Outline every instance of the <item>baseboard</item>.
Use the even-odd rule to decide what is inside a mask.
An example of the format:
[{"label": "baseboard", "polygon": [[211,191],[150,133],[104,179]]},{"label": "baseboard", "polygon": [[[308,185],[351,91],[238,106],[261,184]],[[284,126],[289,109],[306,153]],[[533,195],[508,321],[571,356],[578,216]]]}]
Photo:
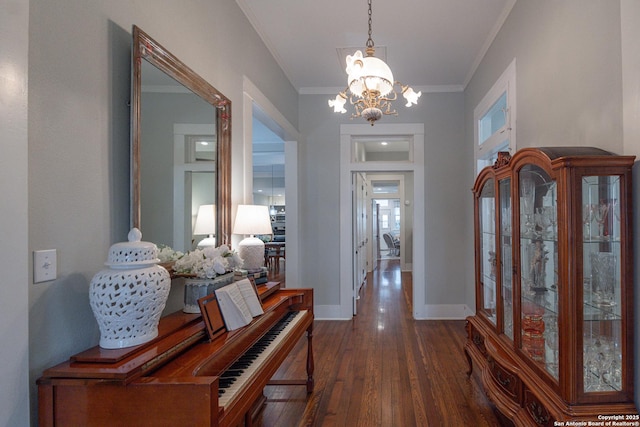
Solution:
[{"label": "baseboard", "polygon": [[414,311],[414,317],[418,320],[463,320],[468,316],[473,314],[473,311],[465,304],[447,304],[431,305],[427,304],[419,309]]},{"label": "baseboard", "polygon": [[344,313],[342,313],[340,305],[314,305],[314,316],[315,320],[351,320],[352,316],[345,317]]},{"label": "baseboard", "polygon": [[[438,305],[424,305],[420,311],[414,312],[414,316],[416,320],[463,320],[468,316],[475,314],[466,304],[440,304]],[[351,320],[350,316],[345,317],[344,313],[342,313],[340,305],[316,305],[314,308],[314,316],[316,320]]]}]

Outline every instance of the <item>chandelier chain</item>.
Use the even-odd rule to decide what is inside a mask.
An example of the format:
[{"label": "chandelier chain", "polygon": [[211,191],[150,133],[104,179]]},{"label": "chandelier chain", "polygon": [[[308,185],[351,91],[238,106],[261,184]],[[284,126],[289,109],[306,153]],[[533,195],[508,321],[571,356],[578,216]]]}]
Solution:
[{"label": "chandelier chain", "polygon": [[366,47],[368,48],[372,48],[374,47],[374,43],[372,39],[372,0],[368,0],[368,39],[366,43]]}]

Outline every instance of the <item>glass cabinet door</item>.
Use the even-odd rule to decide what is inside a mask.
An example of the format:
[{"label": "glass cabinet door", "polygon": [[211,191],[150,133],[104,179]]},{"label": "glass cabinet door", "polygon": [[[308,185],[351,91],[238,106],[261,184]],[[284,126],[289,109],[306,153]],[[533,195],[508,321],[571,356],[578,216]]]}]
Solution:
[{"label": "glass cabinet door", "polygon": [[533,165],[526,165],[519,171],[520,219],[520,254],[521,350],[554,378],[558,379],[559,342],[558,337],[558,278],[557,187],[556,182],[540,167]]},{"label": "glass cabinet door", "polygon": [[502,327],[503,333],[513,341],[513,303],[512,280],[512,237],[511,220],[512,216],[511,201],[511,178],[501,179],[499,186],[500,220],[501,225],[500,230],[501,284],[501,295],[503,311]]},{"label": "glass cabinet door", "polygon": [[621,266],[620,180],[620,176],[584,176],[582,180],[583,262],[583,352],[584,392],[618,391],[622,390],[622,357]]},{"label": "glass cabinet door", "polygon": [[480,231],[480,252],[479,256],[480,262],[481,300],[481,306],[488,319],[495,325],[496,323],[496,298],[497,294],[496,285],[497,262],[496,257],[496,233],[495,226],[496,222],[495,185],[493,180],[488,180],[483,187],[478,202],[479,225]]}]

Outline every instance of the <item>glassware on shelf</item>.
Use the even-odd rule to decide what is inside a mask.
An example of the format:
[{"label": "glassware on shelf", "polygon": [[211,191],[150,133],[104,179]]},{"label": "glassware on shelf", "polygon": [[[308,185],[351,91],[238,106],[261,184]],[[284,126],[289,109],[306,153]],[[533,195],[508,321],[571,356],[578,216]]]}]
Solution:
[{"label": "glassware on shelf", "polygon": [[591,224],[593,220],[595,211],[596,205],[592,204],[585,204],[583,207],[583,223],[585,228],[584,232],[584,236],[587,240],[591,239],[592,235]]},{"label": "glassware on shelf", "polygon": [[520,192],[522,203],[523,214],[525,215],[525,220],[524,224],[525,228],[524,233],[527,236],[532,236],[535,228],[534,215],[535,187],[535,182],[530,178],[521,178],[520,183]]},{"label": "glassware on shelf", "polygon": [[548,215],[544,208],[536,208],[536,211],[534,215],[534,220],[537,227],[540,231],[539,235],[544,236],[548,236],[548,229],[551,225]]},{"label": "glassware on shelf", "polygon": [[590,254],[591,270],[591,279],[593,298],[593,303],[602,306],[612,306],[616,304],[615,295],[616,282],[615,277],[617,258],[613,253],[607,252],[595,252]]},{"label": "glassware on shelf", "polygon": [[554,313],[550,313],[545,315],[543,319],[545,326],[545,331],[544,331],[546,347],[546,355],[545,359],[546,365],[546,370],[556,378],[558,377],[559,371],[559,343],[558,336],[557,315]]},{"label": "glassware on shelf", "polygon": [[550,239],[557,235],[557,210],[555,206],[548,206],[544,208],[545,213],[547,216],[550,228],[549,235]]},{"label": "glassware on shelf", "polygon": [[511,235],[511,209],[508,207],[504,208],[502,208],[502,213],[501,217],[502,223],[502,230],[505,235]]},{"label": "glassware on shelf", "polygon": [[598,239],[603,240],[608,239],[610,234],[610,229],[608,226],[610,204],[608,200],[602,199],[595,209],[595,218],[598,225]]},{"label": "glassware on shelf", "polygon": [[591,392],[620,390],[622,387],[622,353],[619,345],[617,341],[609,337],[601,336],[596,335],[592,337],[585,337],[584,362],[584,388],[586,392]]},{"label": "glassware on shelf", "polygon": [[543,243],[542,239],[536,238],[529,246],[529,275],[528,279],[530,290],[536,293],[543,291],[546,291],[545,280],[546,263],[548,260],[548,252]]}]

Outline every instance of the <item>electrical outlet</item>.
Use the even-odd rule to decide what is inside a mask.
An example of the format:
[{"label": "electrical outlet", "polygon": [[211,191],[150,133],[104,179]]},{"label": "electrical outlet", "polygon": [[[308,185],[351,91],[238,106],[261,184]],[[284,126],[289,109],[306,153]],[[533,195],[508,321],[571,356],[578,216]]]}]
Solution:
[{"label": "electrical outlet", "polygon": [[47,281],[55,280],[57,276],[57,249],[52,249],[50,250],[46,250],[34,251],[33,262],[33,277],[34,283],[39,283]]}]

